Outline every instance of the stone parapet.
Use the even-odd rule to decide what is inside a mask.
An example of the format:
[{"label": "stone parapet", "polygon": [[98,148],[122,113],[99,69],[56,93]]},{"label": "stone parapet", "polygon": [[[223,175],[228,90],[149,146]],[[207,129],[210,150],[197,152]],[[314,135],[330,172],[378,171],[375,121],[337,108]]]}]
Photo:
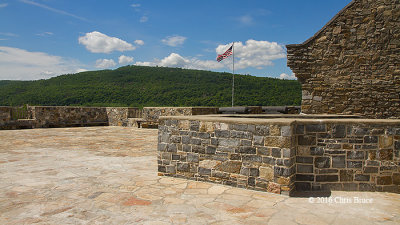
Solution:
[{"label": "stone parapet", "polygon": [[346,119],[329,118],[327,115],[320,118],[260,118],[233,117],[228,115],[224,116],[160,117],[158,144],[158,167],[159,175],[182,177],[195,180],[212,182],[244,188],[290,195],[296,191],[344,190],[349,191],[380,191],[400,193],[400,120]]},{"label": "stone parapet", "polygon": [[162,116],[182,116],[201,115],[214,114],[218,114],[218,108],[214,107],[144,107],[142,112],[144,120],[150,122],[154,123],[158,123],[159,121],[159,117]]}]

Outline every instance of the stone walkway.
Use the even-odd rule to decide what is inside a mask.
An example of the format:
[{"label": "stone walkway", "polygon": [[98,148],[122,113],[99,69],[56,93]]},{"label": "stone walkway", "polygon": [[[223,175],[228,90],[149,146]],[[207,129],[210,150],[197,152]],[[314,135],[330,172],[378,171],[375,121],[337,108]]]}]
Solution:
[{"label": "stone walkway", "polygon": [[330,198],[290,198],[285,196],[175,178],[157,176],[156,148],[157,142],[157,130],[117,127],[91,127],[87,128],[66,128],[0,131],[0,224],[230,224],[359,224],[400,224],[400,194],[385,193],[333,192]]}]

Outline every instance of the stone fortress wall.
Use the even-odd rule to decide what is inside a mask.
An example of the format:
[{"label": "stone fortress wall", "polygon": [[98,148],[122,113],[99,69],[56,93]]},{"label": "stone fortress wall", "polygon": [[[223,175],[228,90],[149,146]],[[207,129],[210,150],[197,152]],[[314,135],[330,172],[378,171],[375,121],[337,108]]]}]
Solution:
[{"label": "stone fortress wall", "polygon": [[288,65],[302,84],[302,112],[308,114],[318,114],[322,113],[335,114],[354,114],[369,118],[400,118],[400,4],[398,0],[354,0],[340,12],[323,28],[310,39],[301,44],[287,45],[287,51]]}]

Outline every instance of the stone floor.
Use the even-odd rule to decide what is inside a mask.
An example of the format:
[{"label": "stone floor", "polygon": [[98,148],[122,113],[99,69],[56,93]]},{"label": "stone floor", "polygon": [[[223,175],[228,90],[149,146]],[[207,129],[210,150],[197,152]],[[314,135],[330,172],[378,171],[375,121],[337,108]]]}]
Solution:
[{"label": "stone floor", "polygon": [[[157,130],[117,127],[91,127],[87,128],[64,128],[0,131],[0,224],[231,224],[400,224],[400,194],[385,193],[333,192],[330,198],[290,198],[285,196],[181,179],[157,176],[156,148],[157,138]],[[355,197],[365,202],[357,204]]]}]

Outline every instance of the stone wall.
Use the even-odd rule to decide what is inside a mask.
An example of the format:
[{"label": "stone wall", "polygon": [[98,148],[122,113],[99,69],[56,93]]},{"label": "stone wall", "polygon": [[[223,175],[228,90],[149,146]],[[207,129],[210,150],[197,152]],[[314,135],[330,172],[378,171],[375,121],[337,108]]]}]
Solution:
[{"label": "stone wall", "polygon": [[295,167],[295,139],[291,134],[293,129],[289,124],[277,122],[276,124],[261,125],[249,124],[238,124],[227,122],[209,122],[192,119],[188,120],[162,119],[159,128],[158,161],[159,175],[177,176],[202,181],[209,181],[239,187],[277,193],[289,194],[294,189]]},{"label": "stone wall", "polygon": [[58,127],[81,126],[120,126],[127,125],[129,116],[133,116],[140,115],[140,111],[138,108],[118,107],[84,107],[62,106],[30,106],[28,109],[31,115],[30,117],[36,121],[36,127]]},{"label": "stone wall", "polygon": [[12,107],[8,107],[2,106],[0,108],[0,126],[1,126],[7,123],[11,120],[11,115]]},{"label": "stone wall", "polygon": [[400,4],[399,0],[354,0],[340,12],[323,28],[311,38],[302,44],[296,45],[287,45],[287,51],[288,65],[302,84],[302,112],[309,114],[325,113],[334,114],[355,114],[370,118],[400,118]]},{"label": "stone wall", "polygon": [[372,121],[365,123],[352,122],[344,123],[340,121],[332,122],[310,123],[303,123],[299,120],[295,127],[295,133],[297,142],[296,171],[296,189],[305,191],[316,190],[334,190],[357,191],[377,191],[400,192],[400,122],[392,123],[385,121]]},{"label": "stone wall", "polygon": [[267,119],[233,118],[210,116],[199,116],[195,117],[162,117],[159,128],[158,151],[158,167],[159,175],[182,177],[202,181],[214,182],[239,187],[284,194],[291,194],[295,191],[343,190],[348,191],[383,191],[400,193],[400,120],[334,119],[307,119],[285,118]]},{"label": "stone wall", "polygon": [[145,121],[157,123],[159,122],[159,117],[162,116],[182,116],[199,115],[214,114],[218,114],[218,108],[212,107],[144,107],[143,110],[143,118]]},{"label": "stone wall", "polygon": [[131,108],[123,107],[107,107],[106,109],[108,121],[109,126],[128,126],[128,118],[136,118],[141,117],[141,110],[137,108],[134,108],[130,107]]}]

